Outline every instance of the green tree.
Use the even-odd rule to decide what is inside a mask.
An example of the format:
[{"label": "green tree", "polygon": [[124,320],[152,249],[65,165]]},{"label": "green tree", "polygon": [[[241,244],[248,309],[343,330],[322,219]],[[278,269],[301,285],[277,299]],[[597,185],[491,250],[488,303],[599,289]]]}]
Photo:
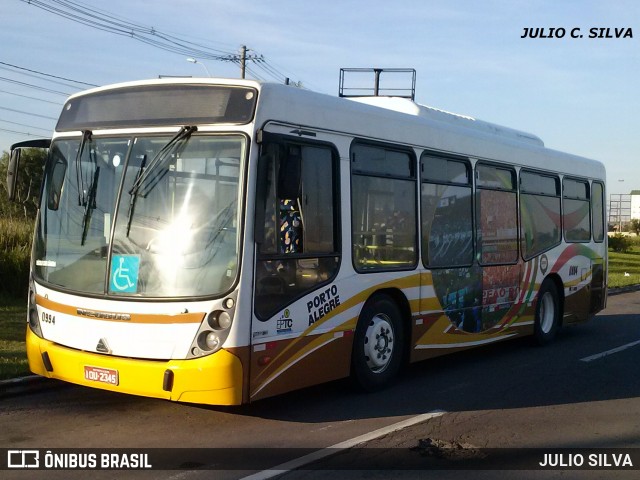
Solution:
[{"label": "green tree", "polygon": [[631,219],[629,226],[631,231],[635,232],[637,234],[635,235],[640,235],[640,219],[639,219],[633,218],[635,219]]},{"label": "green tree", "polygon": [[6,182],[9,159],[9,153],[5,151],[0,158],[0,216],[12,218],[17,218],[22,217],[28,219],[34,219],[37,210],[45,160],[46,160],[47,150],[36,148],[30,148],[22,150],[18,175],[18,182],[16,188],[16,201],[11,203],[8,199],[8,195]]},{"label": "green tree", "polygon": [[629,237],[622,235],[618,233],[613,236],[609,237],[608,241],[608,245],[611,250],[615,252],[621,253],[625,253],[630,251],[632,245]]},{"label": "green tree", "polygon": [[9,153],[3,152],[0,158],[0,298],[5,297],[23,298],[27,295],[29,274],[31,244],[34,222],[40,191],[44,161],[46,157],[46,150],[33,148],[22,150],[18,176],[16,202],[9,202],[6,182]]}]

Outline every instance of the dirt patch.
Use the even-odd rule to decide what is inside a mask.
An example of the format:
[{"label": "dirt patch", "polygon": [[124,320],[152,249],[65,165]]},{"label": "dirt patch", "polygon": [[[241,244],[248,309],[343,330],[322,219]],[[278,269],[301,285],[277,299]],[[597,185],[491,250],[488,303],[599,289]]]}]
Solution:
[{"label": "dirt patch", "polygon": [[411,451],[416,452],[423,456],[441,459],[452,460],[464,460],[484,458],[485,457],[480,448],[468,443],[452,441],[448,441],[429,438],[419,439],[417,446],[410,448]]}]

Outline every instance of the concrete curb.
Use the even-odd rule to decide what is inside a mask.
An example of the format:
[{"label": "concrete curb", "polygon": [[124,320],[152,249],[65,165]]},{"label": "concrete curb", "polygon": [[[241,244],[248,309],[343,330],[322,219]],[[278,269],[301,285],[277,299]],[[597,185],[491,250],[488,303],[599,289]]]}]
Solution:
[{"label": "concrete curb", "polygon": [[12,379],[0,381],[0,398],[15,396],[46,390],[53,388],[59,388],[70,384],[57,380],[35,375],[29,375],[31,376],[20,377]]},{"label": "concrete curb", "polygon": [[620,294],[638,291],[640,290],[640,284],[635,284],[637,285],[631,285],[623,287],[611,288],[608,289],[608,296],[614,296]]}]

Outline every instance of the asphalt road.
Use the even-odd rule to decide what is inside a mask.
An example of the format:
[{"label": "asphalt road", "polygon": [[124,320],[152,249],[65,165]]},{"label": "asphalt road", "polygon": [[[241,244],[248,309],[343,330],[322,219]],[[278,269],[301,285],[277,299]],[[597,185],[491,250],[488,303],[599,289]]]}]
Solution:
[{"label": "asphalt road", "polygon": [[[439,412],[419,423],[365,442],[364,446],[328,457],[313,464],[313,470],[284,472],[284,478],[404,478],[469,478],[471,472],[452,469],[448,461],[503,454],[507,465],[523,452],[532,452],[524,462],[508,471],[497,462],[473,472],[473,478],[505,478],[508,473],[514,478],[637,478],[640,464],[640,291],[609,297],[609,308],[588,323],[562,330],[554,344],[540,348],[523,339],[435,359],[409,367],[393,387],[371,395],[353,392],[346,381],[335,382],[244,406],[232,408],[194,406],[70,386],[5,398],[0,401],[0,448],[21,449],[108,449],[181,448],[185,449],[232,448],[214,453],[202,449],[165,453],[164,463],[184,470],[90,472],[91,478],[168,478],[173,479],[240,478],[326,448],[339,445],[385,427],[432,412]],[[534,471],[518,470],[543,459],[537,456],[557,448],[599,452],[591,449],[611,448],[631,455],[633,470],[606,467],[588,472],[567,468]],[[0,471],[1,478],[86,478],[88,471]],[[244,453],[236,470],[195,470],[203,465],[228,460],[239,451]]]}]

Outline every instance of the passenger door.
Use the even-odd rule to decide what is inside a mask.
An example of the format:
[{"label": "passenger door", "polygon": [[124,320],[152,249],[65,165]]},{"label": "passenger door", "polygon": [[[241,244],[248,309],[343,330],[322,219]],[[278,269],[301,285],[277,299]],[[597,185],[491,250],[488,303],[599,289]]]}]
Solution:
[{"label": "passenger door", "polygon": [[253,305],[250,393],[252,400],[273,395],[328,380],[334,375],[344,375],[344,371],[317,362],[315,355],[326,355],[326,351],[313,347],[319,333],[310,327],[323,315],[336,306],[336,286],[331,284],[337,275],[340,263],[339,220],[339,156],[334,145],[312,139],[263,133],[258,170],[255,227],[256,254]]}]

